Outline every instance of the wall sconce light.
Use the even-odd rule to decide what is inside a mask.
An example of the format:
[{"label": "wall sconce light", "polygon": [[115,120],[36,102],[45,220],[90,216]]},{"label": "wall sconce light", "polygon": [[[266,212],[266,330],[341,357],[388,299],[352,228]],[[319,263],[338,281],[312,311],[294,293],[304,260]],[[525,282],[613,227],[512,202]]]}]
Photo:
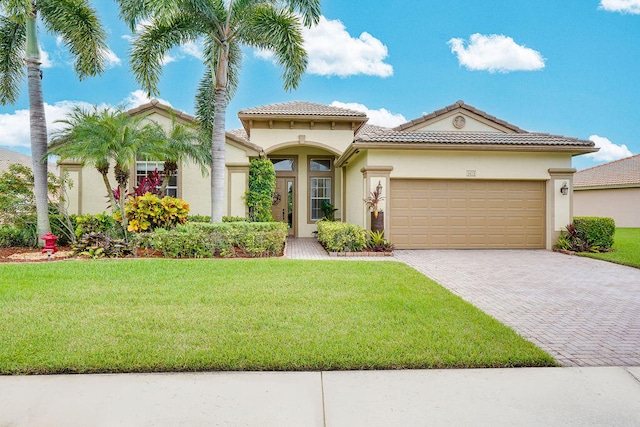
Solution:
[{"label": "wall sconce light", "polygon": [[569,189],[569,188],[566,181],[564,183],[563,181],[562,187],[560,189],[561,194],[564,195],[568,195]]},{"label": "wall sconce light", "polygon": [[380,196],[382,192],[382,188],[383,188],[381,183],[380,180],[376,188],[376,189],[378,196]]}]

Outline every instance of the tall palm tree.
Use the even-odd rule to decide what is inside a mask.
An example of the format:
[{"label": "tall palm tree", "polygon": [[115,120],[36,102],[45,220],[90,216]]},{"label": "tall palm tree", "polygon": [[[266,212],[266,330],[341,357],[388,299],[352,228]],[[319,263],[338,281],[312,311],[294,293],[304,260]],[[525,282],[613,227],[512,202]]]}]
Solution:
[{"label": "tall palm tree", "polygon": [[[160,125],[151,121],[143,124],[144,116],[132,117],[121,108],[99,109],[95,106],[91,111],[76,106],[67,119],[59,121],[67,126],[54,134],[48,154],[58,155],[63,159],[77,159],[84,165],[94,166],[101,173],[113,211],[119,209],[126,229],[126,217],[124,209],[129,180],[134,169],[137,156],[157,156],[166,147],[166,136]],[[114,173],[120,196],[119,201],[115,200],[108,176],[111,161],[114,165]]]},{"label": "tall palm tree", "polygon": [[101,73],[104,69],[107,49],[105,41],[107,36],[99,21],[95,10],[89,6],[89,0],[0,0],[0,104],[15,104],[19,94],[19,85],[24,77],[26,64],[29,97],[31,152],[32,156],[37,217],[37,227],[39,235],[45,234],[50,228],[47,205],[47,161],[43,159],[47,150],[47,133],[41,82],[42,76],[38,38],[38,21],[48,32],[58,35],[70,51],[74,61],[74,67],[80,79]]},{"label": "tall palm tree", "polygon": [[198,117],[204,128],[211,132],[211,222],[221,222],[223,211],[225,167],[225,118],[226,108],[237,84],[237,74],[242,59],[241,46],[247,46],[269,50],[282,68],[284,87],[288,90],[296,88],[307,66],[307,56],[303,46],[302,25],[310,26],[318,22],[320,15],[320,0],[165,0],[161,1],[139,0],[119,0],[121,16],[134,31],[139,24],[138,32],[134,37],[131,61],[134,73],[138,81],[149,94],[158,94],[158,83],[164,57],[173,47],[189,42],[203,42],[205,74],[200,84],[196,98]]}]

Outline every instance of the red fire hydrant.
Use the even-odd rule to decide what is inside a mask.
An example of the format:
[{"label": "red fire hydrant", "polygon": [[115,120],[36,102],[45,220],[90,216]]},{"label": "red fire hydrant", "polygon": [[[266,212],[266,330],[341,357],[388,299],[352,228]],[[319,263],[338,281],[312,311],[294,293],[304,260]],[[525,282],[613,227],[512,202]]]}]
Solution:
[{"label": "red fire hydrant", "polygon": [[50,232],[47,232],[45,235],[40,237],[41,239],[45,241],[45,245],[42,251],[42,253],[49,253],[50,250],[51,255],[52,254],[56,252],[57,252],[57,247],[56,249],[55,243],[58,238],[59,237],[54,235]]}]

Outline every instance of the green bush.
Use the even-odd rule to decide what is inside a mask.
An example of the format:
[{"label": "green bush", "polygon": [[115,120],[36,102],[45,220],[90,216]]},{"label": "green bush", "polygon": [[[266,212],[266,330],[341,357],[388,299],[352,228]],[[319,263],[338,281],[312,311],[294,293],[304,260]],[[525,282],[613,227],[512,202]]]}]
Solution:
[{"label": "green bush", "polygon": [[604,217],[574,217],[574,222],[576,229],[583,233],[584,238],[590,245],[598,247],[600,249],[609,249],[613,246],[615,230],[615,222],[612,218]]},{"label": "green bush", "polygon": [[[142,196],[134,196],[129,198],[125,205],[125,210],[128,221],[127,231],[138,232],[150,231],[156,228],[170,228],[174,227],[178,224],[184,224],[187,220],[190,207],[188,203],[182,199],[166,196],[161,199],[155,194],[147,192]],[[118,220],[120,215],[117,211],[114,215]]]},{"label": "green bush", "polygon": [[246,203],[249,209],[249,214],[251,221],[260,222],[264,222],[273,221],[271,210],[276,184],[276,174],[273,165],[269,159],[259,158],[251,161],[249,168],[249,175],[248,190],[246,194]]},{"label": "green bush", "polygon": [[233,222],[212,224],[208,223],[191,223],[184,225],[179,225],[173,230],[157,229],[151,233],[143,233],[137,237],[136,243],[138,247],[145,247],[159,250],[165,257],[182,258],[198,258],[218,256],[229,257],[238,256],[261,257],[276,256],[281,253],[288,233],[287,224],[276,222],[264,223]]},{"label": "green bush", "polygon": [[355,252],[360,251],[365,248],[367,242],[365,229],[359,226],[352,224],[340,222],[322,221],[317,221],[318,235],[318,240],[329,252]]},{"label": "green bush", "polygon": [[26,230],[25,228],[7,224],[2,224],[0,227],[0,248],[13,247],[33,247],[38,243],[35,239],[36,232],[35,225]]},{"label": "green bush", "polygon": [[222,219],[223,222],[247,222],[250,220],[249,219],[245,217],[235,216],[223,216]]},{"label": "green bush", "polygon": [[72,217],[75,222],[75,235],[79,240],[83,235],[91,233],[102,233],[112,238],[123,238],[124,236],[122,227],[119,222],[114,219],[111,215],[103,212],[103,213],[93,215],[91,214],[78,215]]},{"label": "green bush", "polygon": [[[210,216],[200,215],[189,215],[187,221],[193,223],[197,223],[195,222],[202,223],[209,223],[211,222],[211,218]],[[224,221],[224,216],[223,219]]]}]

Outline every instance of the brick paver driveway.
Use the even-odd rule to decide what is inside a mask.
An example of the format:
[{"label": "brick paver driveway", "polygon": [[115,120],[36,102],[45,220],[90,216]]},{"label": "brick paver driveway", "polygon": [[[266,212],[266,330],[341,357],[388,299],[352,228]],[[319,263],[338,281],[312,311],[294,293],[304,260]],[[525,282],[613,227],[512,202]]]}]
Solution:
[{"label": "brick paver driveway", "polygon": [[395,254],[397,260],[405,262],[512,328],[551,354],[562,364],[568,366],[640,366],[640,270],[591,259],[538,250],[397,250]]}]

